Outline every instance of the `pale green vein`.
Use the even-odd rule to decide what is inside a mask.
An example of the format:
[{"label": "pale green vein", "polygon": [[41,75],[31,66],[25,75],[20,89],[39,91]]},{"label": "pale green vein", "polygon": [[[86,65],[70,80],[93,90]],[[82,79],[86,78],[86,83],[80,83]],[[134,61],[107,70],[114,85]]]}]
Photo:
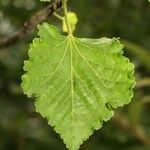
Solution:
[{"label": "pale green vein", "polygon": [[[106,87],[105,86],[103,82],[102,82],[99,76],[92,67],[82,54],[74,41],[74,38],[72,41],[77,51],[81,57],[86,63],[96,76],[105,88],[108,88]],[[102,76],[101,78],[103,78]]]},{"label": "pale green vein", "polygon": [[[74,133],[75,124],[74,113],[75,109],[74,111],[74,106],[73,93],[74,89],[73,88],[73,53],[72,48],[71,37],[69,41],[70,41],[70,55],[71,63],[70,61],[71,65],[70,67],[72,68],[70,68],[71,80],[71,92],[72,106],[72,133]],[[71,136],[74,137],[74,136],[75,135]]]},{"label": "pale green vein", "polygon": [[[74,40],[75,40],[75,42],[77,42],[80,45],[86,48],[88,48],[89,50],[94,50],[104,54],[104,51],[98,49],[103,49],[103,47],[105,47],[105,46],[102,46],[102,47],[97,47],[97,48],[94,48],[94,47],[89,47],[89,45],[87,45],[85,42],[79,41],[75,38]],[[109,45],[110,49],[112,44],[114,43],[114,41],[111,43],[111,45]],[[108,52],[105,50],[106,53],[107,55],[107,53],[110,54],[109,50]],[[107,44],[106,46],[108,46]],[[82,43],[85,43],[85,44]],[[86,44],[86,45],[85,44]],[[109,49],[109,48],[108,48]],[[114,53],[113,53],[114,54]]]},{"label": "pale green vein", "polygon": [[93,95],[93,94],[89,88],[86,84],[85,82],[84,84],[84,82],[80,77],[75,71],[73,71],[76,76],[83,84],[85,86],[89,92],[94,98],[95,99],[99,102],[100,105],[100,102],[98,98],[97,99],[95,95]]},{"label": "pale green vein", "polygon": [[74,94],[80,101],[85,107],[86,109],[93,118],[95,121],[96,123],[97,121],[97,119],[88,107],[85,103],[83,99],[82,101],[81,99],[74,91]]},{"label": "pale green vein", "polygon": [[54,71],[52,75],[50,75],[50,77],[42,83],[40,84],[42,85],[49,81],[50,79],[51,81],[51,79],[55,74],[61,65],[67,52],[68,47],[69,43],[69,42],[68,40],[66,48],[60,61],[58,65]]},{"label": "pale green vein", "polygon": [[52,101],[56,96],[65,86],[70,80],[70,77],[57,91],[51,99],[50,97],[50,101]]}]

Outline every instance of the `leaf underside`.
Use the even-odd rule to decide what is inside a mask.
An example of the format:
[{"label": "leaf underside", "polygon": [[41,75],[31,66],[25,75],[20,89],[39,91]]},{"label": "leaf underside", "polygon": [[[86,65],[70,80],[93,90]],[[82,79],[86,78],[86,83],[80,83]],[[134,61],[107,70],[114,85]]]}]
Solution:
[{"label": "leaf underside", "polygon": [[22,78],[22,86],[24,93],[28,95],[28,97],[36,97],[35,103],[37,112],[39,112],[42,116],[47,118],[49,124],[54,127],[55,131],[60,134],[60,135],[69,150],[77,150],[82,143],[96,130],[102,127],[102,122],[110,119],[113,115],[113,109],[123,105],[129,103],[133,95],[132,89],[135,83],[134,84],[133,72],[134,68],[133,64],[129,63],[129,60],[122,55],[122,50],[123,46],[119,43],[118,39],[113,38],[113,39],[104,38],[98,39],[89,39],[77,38],[70,36],[62,36],[55,27],[45,23],[38,26],[39,30],[39,38],[35,38],[30,46],[29,53],[29,60],[25,62],[24,67],[25,73]]}]

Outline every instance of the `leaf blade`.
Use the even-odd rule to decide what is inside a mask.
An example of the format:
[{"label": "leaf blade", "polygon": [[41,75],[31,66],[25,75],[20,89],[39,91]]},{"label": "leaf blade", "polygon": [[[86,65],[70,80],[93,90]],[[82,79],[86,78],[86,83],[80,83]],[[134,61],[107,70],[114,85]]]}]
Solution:
[{"label": "leaf blade", "polygon": [[22,87],[24,91],[29,97],[33,96],[37,98],[35,102],[37,112],[39,112],[42,116],[47,118],[49,124],[54,126],[55,131],[59,133],[68,149],[73,150],[77,150],[82,143],[96,130],[102,127],[103,121],[108,121],[113,115],[113,109],[128,103],[133,95],[132,89],[134,85],[133,72],[133,66],[122,54],[122,46],[117,39],[109,39],[105,38],[99,39],[83,39],[72,37],[61,36],[56,28],[45,23],[38,27],[39,29],[39,38],[33,41],[30,47],[29,54],[29,60],[25,62],[24,70],[27,72],[23,77]]}]

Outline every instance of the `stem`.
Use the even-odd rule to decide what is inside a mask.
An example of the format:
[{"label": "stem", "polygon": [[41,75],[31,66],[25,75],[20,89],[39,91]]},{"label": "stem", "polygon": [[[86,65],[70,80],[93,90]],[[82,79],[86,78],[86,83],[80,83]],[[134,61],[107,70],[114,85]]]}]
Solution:
[{"label": "stem", "polygon": [[72,31],[70,25],[67,13],[67,1],[66,0],[62,0],[62,3],[64,12],[65,20],[68,32],[69,35],[72,35]]},{"label": "stem", "polygon": [[55,12],[52,14],[59,19],[63,21],[64,20],[62,16],[61,16]]}]

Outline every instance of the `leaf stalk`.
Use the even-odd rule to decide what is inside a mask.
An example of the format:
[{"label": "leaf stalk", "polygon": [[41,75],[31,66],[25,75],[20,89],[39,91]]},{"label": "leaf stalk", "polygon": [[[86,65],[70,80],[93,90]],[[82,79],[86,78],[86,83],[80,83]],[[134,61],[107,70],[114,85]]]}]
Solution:
[{"label": "leaf stalk", "polygon": [[55,12],[52,14],[59,19],[63,21],[64,19],[64,18]]},{"label": "leaf stalk", "polygon": [[71,28],[68,17],[67,8],[67,0],[62,0],[62,3],[64,12],[65,20],[68,32],[68,35],[72,35],[72,31]]}]

